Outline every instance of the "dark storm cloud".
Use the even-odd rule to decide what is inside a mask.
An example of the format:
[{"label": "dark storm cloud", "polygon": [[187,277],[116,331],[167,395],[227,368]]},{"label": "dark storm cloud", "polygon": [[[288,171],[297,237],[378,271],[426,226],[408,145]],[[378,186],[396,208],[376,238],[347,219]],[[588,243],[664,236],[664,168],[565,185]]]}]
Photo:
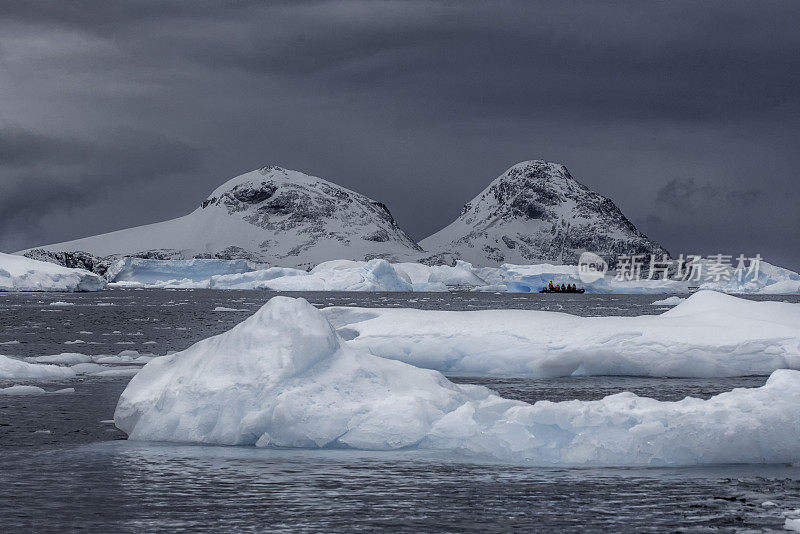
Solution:
[{"label": "dark storm cloud", "polygon": [[690,211],[710,205],[727,204],[729,208],[737,209],[752,207],[754,203],[758,202],[763,192],[757,189],[737,190],[725,190],[724,188],[706,183],[702,184],[698,183],[692,178],[673,178],[658,191],[656,201],[671,208],[682,211]]},{"label": "dark storm cloud", "polygon": [[[111,229],[122,221],[97,200],[99,175],[117,181],[111,167],[156,151],[145,167],[130,172],[143,181],[126,196],[111,200],[119,209],[136,212],[125,220],[136,225],[183,214],[226,178],[265,164],[276,163],[322,176],[386,202],[402,225],[416,238],[424,237],[455,218],[461,205],[510,165],[522,159],[542,158],[564,162],[579,180],[615,200],[636,225],[671,249],[769,246],[761,252],[798,268],[797,217],[800,120],[800,6],[795,2],[449,2],[445,1],[341,2],[26,2],[6,2],[0,9],[0,110],[0,175],[8,200],[0,200],[0,247],[27,246]],[[68,190],[42,206],[25,198],[21,176],[44,191]],[[128,136],[129,155],[113,148],[119,141],[101,134],[124,126],[142,133]],[[104,139],[103,158],[84,139]],[[33,220],[40,224],[23,239],[18,236]],[[175,144],[178,154],[177,161],[162,160]],[[57,213],[67,208],[80,215],[72,220]],[[148,145],[154,133],[167,141]]]},{"label": "dark storm cloud", "polygon": [[0,130],[0,228],[0,236],[13,245],[15,235],[30,239],[44,230],[38,227],[42,214],[65,209],[74,210],[98,199],[111,202],[139,183],[157,177],[189,172],[197,168],[200,158],[199,149],[152,134],[126,130],[107,132],[103,138],[78,140],[51,137],[18,129]]}]

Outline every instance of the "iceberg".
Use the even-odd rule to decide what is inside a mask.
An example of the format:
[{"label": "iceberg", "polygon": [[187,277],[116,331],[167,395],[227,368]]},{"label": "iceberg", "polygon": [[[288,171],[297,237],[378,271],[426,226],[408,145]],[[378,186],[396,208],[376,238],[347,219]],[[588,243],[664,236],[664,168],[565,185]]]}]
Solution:
[{"label": "iceberg", "polygon": [[[172,264],[171,270],[158,267],[152,267],[154,274],[148,271],[141,274],[134,271],[126,275],[126,279],[114,277],[110,287],[125,288],[134,288],[145,287],[154,288],[235,289],[246,290],[265,289],[277,291],[352,291],[409,292],[415,289],[405,274],[395,270],[392,264],[383,259],[374,259],[367,262],[344,260],[336,260],[319,264],[310,271],[280,267],[271,267],[230,274],[217,274],[204,278],[208,273],[196,273],[180,264],[198,261],[216,263],[225,262],[221,260],[143,260],[154,263],[161,262]],[[434,290],[447,290],[440,284],[431,284]],[[170,273],[177,276],[183,275],[183,278],[170,278]]]},{"label": "iceberg", "polygon": [[445,311],[433,310],[332,307],[321,310],[351,346],[379,356],[454,375],[534,377],[551,377],[585,375],[625,375],[667,377],[721,377],[769,374],[778,369],[800,369],[800,304],[752,301],[711,291],[700,291],[664,314],[633,317],[580,317],[558,312],[518,310]]},{"label": "iceberg", "polygon": [[162,260],[125,257],[114,262],[107,270],[105,275],[109,282],[120,283],[120,282],[137,283],[146,286],[162,284],[174,280],[184,280],[192,282],[200,282],[208,280],[214,276],[245,273],[266,268],[266,264],[256,263],[241,259],[235,260],[207,259],[175,260]]},{"label": "iceberg", "polygon": [[305,276],[289,276],[273,279],[265,284],[269,289],[281,291],[370,291],[393,292],[408,292],[413,291],[412,284],[405,278],[400,275],[389,262],[383,259],[374,259],[367,262],[352,262],[339,260],[332,262],[326,262],[318,265]]},{"label": "iceberg", "polygon": [[275,297],[248,319],[223,334],[202,341],[181,352],[151,361],[134,377],[120,397],[114,416],[115,425],[135,440],[141,440],[266,447],[347,448],[374,450],[417,449],[540,465],[680,465],[793,462],[800,459],[800,371],[776,370],[762,388],[732,390],[706,400],[689,398],[676,402],[663,402],[622,392],[597,401],[538,402],[533,404],[503,399],[484,387],[452,384],[442,374],[371,355],[346,344],[321,312],[302,299]]},{"label": "iceberg", "polygon": [[461,260],[457,260],[455,266],[441,265],[430,266],[417,263],[398,263],[392,265],[398,272],[405,273],[410,279],[415,288],[419,287],[423,291],[430,287],[444,286],[445,288],[471,288],[484,286],[488,283],[477,275],[475,270],[471,264]]},{"label": "iceberg", "polygon": [[252,316],[226,333],[204,340],[181,352],[150,361],[132,380],[121,396],[114,416],[115,424],[133,439],[242,445],[296,447],[346,446],[360,448],[394,449],[414,445],[431,430],[433,422],[462,404],[468,398],[487,397],[488,391],[481,388],[463,388],[450,383],[441,374],[356,351],[343,343],[321,313],[303,299],[274,297]]},{"label": "iceberg", "polygon": [[100,276],[85,270],[64,267],[52,263],[35,260],[20,256],[0,252],[0,291],[56,291],[61,292],[94,291],[103,290],[106,286],[106,280]]}]

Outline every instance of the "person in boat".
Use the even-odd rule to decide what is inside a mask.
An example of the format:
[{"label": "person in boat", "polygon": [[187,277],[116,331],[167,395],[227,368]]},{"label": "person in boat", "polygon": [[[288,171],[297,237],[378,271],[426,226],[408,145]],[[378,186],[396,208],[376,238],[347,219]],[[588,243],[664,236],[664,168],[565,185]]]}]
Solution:
[{"label": "person in boat", "polygon": [[550,280],[548,287],[549,290],[552,291],[554,290],[553,282],[551,281]]}]

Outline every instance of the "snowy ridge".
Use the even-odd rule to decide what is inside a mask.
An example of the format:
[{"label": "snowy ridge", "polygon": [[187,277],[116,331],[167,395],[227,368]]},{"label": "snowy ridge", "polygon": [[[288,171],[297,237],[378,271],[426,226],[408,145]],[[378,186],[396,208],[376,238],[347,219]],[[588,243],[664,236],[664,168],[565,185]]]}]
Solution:
[{"label": "snowy ridge", "polygon": [[714,377],[768,375],[778,369],[800,369],[800,304],[751,301],[709,291],[700,291],[662,315],[631,317],[580,317],[558,312],[518,310],[451,311],[337,307],[325,308],[323,313],[350,345],[375,355],[455,375],[537,377],[596,375],[620,375],[666,377]]},{"label": "snowy ridge", "polygon": [[322,313],[302,299],[275,297],[248,319],[227,332],[195,344],[185,351],[151,361],[130,383],[121,396],[114,417],[115,424],[135,440],[144,440],[268,447],[345,447],[376,450],[415,448],[539,465],[679,465],[796,462],[800,457],[800,371],[776,370],[762,388],[736,390],[705,400],[687,398],[678,402],[663,402],[622,392],[596,401],[538,402],[533,405],[501,398],[483,387],[452,384],[442,374],[374,356],[345,344]]},{"label": "snowy ridge", "polygon": [[78,261],[74,256],[77,251],[91,255],[94,263],[103,264],[100,258],[130,256],[157,259],[187,259],[196,258],[241,259],[287,267],[309,267],[327,260],[342,258],[366,260],[378,257],[397,260],[418,255],[421,251],[418,245],[399,228],[385,205],[323,179],[278,167],[265,167],[231,179],[219,187],[192,213],[176,219],[22,251],[43,258],[48,257],[55,261],[63,261],[66,256],[61,252],[69,252],[69,261]]},{"label": "snowy ridge", "polygon": [[478,266],[498,266],[504,263],[557,263],[576,264],[582,251],[596,252],[614,266],[619,254],[643,254],[661,256],[668,253],[665,249],[638,231],[611,200],[592,191],[574,179],[564,165],[537,160],[516,163],[462,208],[462,214],[450,225],[420,242],[425,250],[434,254],[459,258]]}]

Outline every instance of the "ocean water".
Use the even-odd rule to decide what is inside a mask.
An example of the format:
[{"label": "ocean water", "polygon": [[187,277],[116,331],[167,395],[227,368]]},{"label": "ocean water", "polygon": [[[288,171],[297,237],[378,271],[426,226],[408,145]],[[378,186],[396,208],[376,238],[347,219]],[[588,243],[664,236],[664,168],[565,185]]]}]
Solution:
[{"label": "ocean water", "polygon": [[[124,532],[230,531],[345,532],[385,529],[412,532],[516,531],[629,532],[761,532],[782,530],[785,512],[800,508],[800,467],[773,465],[632,469],[534,468],[405,450],[390,452],[284,450],[135,443],[110,423],[116,402],[128,379],[88,377],[44,384],[45,389],[75,387],[75,394],[32,397],[0,397],[0,528],[3,532],[58,531]],[[125,349],[163,354],[231,328],[274,295],[263,291],[224,291],[116,290],[90,294],[0,294],[0,344],[0,353],[27,356],[62,353],[115,354]],[[528,308],[561,311],[584,315],[636,315],[662,312],[665,308],[651,305],[659,296],[571,295],[306,293],[301,295],[315,305],[396,306],[442,309]],[[451,377],[454,381],[486,385],[506,397],[532,402],[539,400],[595,399],[624,390],[669,401],[690,395],[705,398],[738,387],[759,387],[767,377],[711,379],[669,379],[626,377],[591,377],[544,379],[486,379]],[[213,311],[220,306],[244,311]],[[798,297],[772,297],[798,302]]]}]

